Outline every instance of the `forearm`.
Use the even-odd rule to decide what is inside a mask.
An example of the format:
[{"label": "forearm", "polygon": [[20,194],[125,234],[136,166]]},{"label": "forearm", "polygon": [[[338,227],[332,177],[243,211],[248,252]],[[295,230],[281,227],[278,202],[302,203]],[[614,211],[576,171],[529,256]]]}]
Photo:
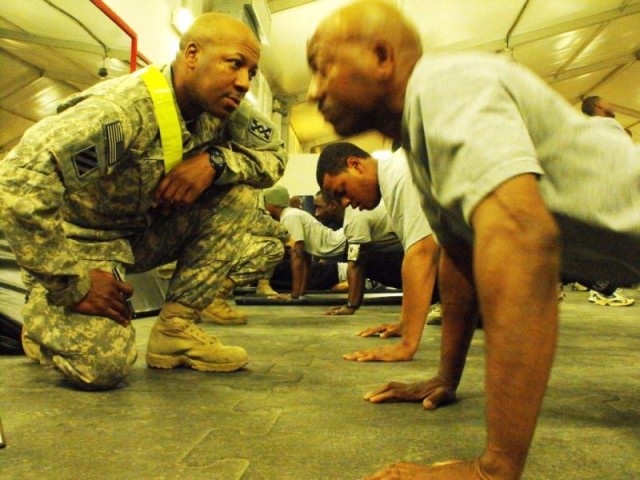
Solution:
[{"label": "forearm", "polygon": [[414,354],[421,341],[423,331],[427,313],[430,305],[435,281],[437,266],[436,260],[438,247],[431,236],[417,242],[409,248],[405,254],[402,265],[403,298],[401,308],[402,344]]},{"label": "forearm", "polygon": [[290,255],[291,261],[292,283],[292,287],[291,294],[292,298],[297,298],[304,292],[303,288],[304,274],[305,270],[304,265],[304,261],[303,252],[300,252],[293,248]]},{"label": "forearm", "polygon": [[457,387],[460,381],[464,368],[468,351],[478,321],[478,310],[476,294],[471,271],[472,261],[472,251],[470,246],[462,244],[458,245],[448,245],[442,248],[438,271],[438,282],[443,315],[443,320],[439,374],[449,382]]},{"label": "forearm", "polygon": [[300,291],[300,295],[304,295],[307,290],[311,268],[312,256],[305,252],[304,251],[302,255],[303,259],[303,270],[301,290]]},{"label": "forearm", "polygon": [[365,277],[363,265],[358,262],[348,261],[347,269],[348,293],[348,300],[350,304],[359,307],[362,303],[364,292]]},{"label": "forearm", "polygon": [[221,185],[235,183],[245,183],[260,188],[271,187],[283,174],[288,160],[288,156],[278,129],[267,117],[259,112],[247,101],[243,101],[226,123],[227,143],[217,144],[225,158],[226,168],[220,178],[216,180],[216,184]]},{"label": "forearm", "polygon": [[222,145],[218,147],[225,157],[226,167],[220,178],[215,181],[217,185],[244,183],[260,188],[270,187],[282,177],[288,158],[286,151],[281,144],[273,145],[259,149],[252,149],[236,143],[229,145]]},{"label": "forearm", "polygon": [[472,220],[476,235],[474,267],[485,333],[487,402],[488,446],[483,459],[487,473],[498,472],[502,469],[513,473],[510,478],[517,478],[523,467],[532,438],[548,380],[556,346],[558,306],[557,297],[560,263],[560,241],[557,226],[541,200],[534,177],[524,176],[506,183],[475,210]]},{"label": "forearm", "polygon": [[[529,249],[520,249],[513,245],[488,246],[485,250],[487,257],[500,248],[500,260],[477,271],[479,293],[483,306],[482,310],[487,350],[486,384],[492,386],[487,392],[487,421],[491,426],[489,436],[489,448],[495,448],[498,455],[508,452],[511,459],[521,467],[524,463],[532,437],[548,379],[555,350],[557,331],[557,304],[556,293],[559,263],[557,258]],[[504,267],[504,257],[509,259],[509,269]]]}]

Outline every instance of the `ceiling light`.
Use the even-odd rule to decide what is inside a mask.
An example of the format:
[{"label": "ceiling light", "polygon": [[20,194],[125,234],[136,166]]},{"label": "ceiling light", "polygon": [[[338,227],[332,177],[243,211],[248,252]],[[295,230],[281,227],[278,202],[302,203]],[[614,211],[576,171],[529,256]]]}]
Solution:
[{"label": "ceiling light", "polygon": [[183,7],[179,7],[174,10],[172,17],[172,25],[181,35],[191,26],[194,21],[194,17],[190,10]]}]

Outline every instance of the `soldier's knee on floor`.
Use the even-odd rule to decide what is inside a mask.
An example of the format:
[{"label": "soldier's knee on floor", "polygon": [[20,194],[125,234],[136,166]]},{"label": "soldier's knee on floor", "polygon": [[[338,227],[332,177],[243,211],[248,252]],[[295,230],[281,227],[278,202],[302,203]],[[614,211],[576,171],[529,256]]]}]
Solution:
[{"label": "soldier's knee on floor", "polygon": [[127,377],[137,357],[137,352],[135,348],[126,354],[104,356],[96,355],[53,355],[52,360],[57,370],[61,372],[67,381],[77,389],[95,391],[119,388]]}]

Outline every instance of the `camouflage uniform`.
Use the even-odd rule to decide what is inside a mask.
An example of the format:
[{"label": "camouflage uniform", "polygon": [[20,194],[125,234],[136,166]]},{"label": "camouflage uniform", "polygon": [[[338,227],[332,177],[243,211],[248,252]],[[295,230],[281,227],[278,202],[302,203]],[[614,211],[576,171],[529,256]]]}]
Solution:
[{"label": "camouflage uniform", "polygon": [[263,278],[270,279],[277,264],[284,258],[284,243],[288,240],[289,235],[286,229],[281,223],[276,221],[265,211],[260,208],[259,204],[260,191],[256,190],[255,211],[254,216],[250,223],[249,229],[244,235],[241,248],[233,265],[229,275],[236,285],[246,285]]},{"label": "camouflage uniform", "polygon": [[[254,207],[254,189],[272,185],[283,174],[287,155],[275,127],[245,102],[225,122],[205,113],[195,119],[190,132],[180,116],[184,158],[203,151],[210,145],[218,145],[225,156],[227,167],[222,176],[187,209],[164,215],[152,207],[153,194],[164,174],[163,152],[151,97],[139,74],[133,74],[104,82],[70,97],[59,107],[57,115],[44,119],[26,132],[20,144],[0,163],[0,225],[16,256],[30,292],[23,314],[27,332],[50,358],[59,355],[70,361],[75,370],[107,386],[126,376],[137,355],[133,327],[123,327],[109,318],[76,314],[68,308],[82,300],[90,288],[89,270],[95,268],[106,270],[116,266],[132,272],[144,271],[177,259],[177,269],[168,288],[167,299],[199,310],[209,304],[235,258],[236,249],[249,225]],[[163,73],[172,86],[171,68],[165,67]]]}]

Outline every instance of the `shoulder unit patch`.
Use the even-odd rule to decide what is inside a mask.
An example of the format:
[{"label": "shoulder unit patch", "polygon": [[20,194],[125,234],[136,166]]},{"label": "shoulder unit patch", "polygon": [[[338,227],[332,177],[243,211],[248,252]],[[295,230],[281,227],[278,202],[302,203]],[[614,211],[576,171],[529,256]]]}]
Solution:
[{"label": "shoulder unit patch", "polygon": [[99,164],[96,146],[92,145],[77,153],[72,156],[72,161],[78,178],[83,178],[96,169],[97,169]]},{"label": "shoulder unit patch", "polygon": [[273,128],[261,123],[255,118],[251,119],[251,124],[248,130],[255,136],[266,142],[270,141],[272,136]]}]

